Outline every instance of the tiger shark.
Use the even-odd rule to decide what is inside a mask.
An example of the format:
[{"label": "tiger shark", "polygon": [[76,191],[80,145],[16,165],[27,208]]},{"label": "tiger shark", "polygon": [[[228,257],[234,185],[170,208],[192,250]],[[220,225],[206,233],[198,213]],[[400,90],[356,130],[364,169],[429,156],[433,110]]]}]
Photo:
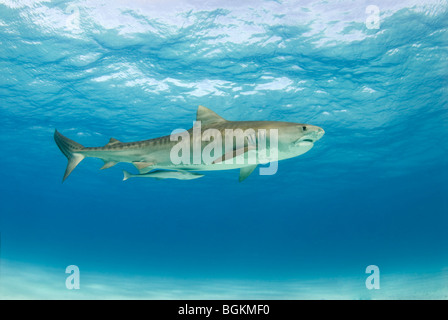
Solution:
[{"label": "tiger shark", "polygon": [[[107,169],[121,162],[131,163],[139,170],[139,174],[131,174],[125,171],[123,180],[135,177],[143,177],[161,179],[193,180],[204,176],[194,171],[202,171],[240,169],[239,181],[246,179],[256,168],[260,164],[265,164],[269,163],[271,167],[279,161],[299,156],[310,150],[314,145],[325,133],[323,129],[317,126],[292,122],[270,121],[228,121],[206,107],[198,106],[196,121],[191,129],[174,132],[170,135],[137,142],[124,142],[111,138],[105,146],[99,147],[86,147],[64,136],[55,129],[54,137],[56,144],[69,161],[63,178],[64,182],[78,164],[86,157],[100,158],[105,162],[101,169]],[[265,174],[272,174],[276,172],[276,168]],[[265,167],[260,167],[260,175],[263,169],[269,169]]]}]

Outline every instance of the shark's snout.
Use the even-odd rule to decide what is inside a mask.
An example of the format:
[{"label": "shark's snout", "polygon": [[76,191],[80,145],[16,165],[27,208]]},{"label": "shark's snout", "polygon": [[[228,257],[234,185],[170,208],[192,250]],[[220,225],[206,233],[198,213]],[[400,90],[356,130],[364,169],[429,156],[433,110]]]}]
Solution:
[{"label": "shark's snout", "polygon": [[325,132],[322,128],[315,126],[307,126],[306,129],[306,133],[295,142],[295,145],[300,147],[311,146],[325,134]]},{"label": "shark's snout", "polygon": [[322,128],[315,126],[308,126],[308,129],[306,133],[300,140],[311,141],[309,142],[314,142],[320,139],[325,133],[325,132]]},{"label": "shark's snout", "polygon": [[318,139],[322,138],[325,133],[325,132],[322,128],[318,127],[318,130],[316,132],[316,140],[314,141],[320,140]]}]

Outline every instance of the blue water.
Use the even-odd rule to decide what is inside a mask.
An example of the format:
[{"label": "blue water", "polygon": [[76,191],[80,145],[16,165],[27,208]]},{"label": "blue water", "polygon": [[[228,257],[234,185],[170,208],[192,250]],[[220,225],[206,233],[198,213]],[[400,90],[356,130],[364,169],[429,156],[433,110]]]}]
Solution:
[{"label": "blue water", "polygon": [[[0,177],[0,234],[0,298],[167,298],[368,299],[375,298],[448,298],[448,141],[448,4],[444,1],[363,2],[261,1],[236,2],[203,1],[1,1],[0,6]],[[86,158],[62,185],[66,160],[52,139],[55,129],[85,146],[103,146],[111,136],[122,141],[137,141],[169,134],[176,128],[191,128],[198,105],[204,105],[229,120],[270,120],[306,123],[323,127],[326,134],[306,155],[280,162],[276,175],[253,175],[239,184],[237,170],[206,173],[206,177],[190,181],[139,179],[122,182],[122,169],[136,170],[125,163],[101,172],[102,160]],[[366,289],[366,266],[377,265],[380,271],[381,289]],[[66,290],[66,266],[79,266],[81,289]],[[366,6],[376,4],[380,15],[378,28],[368,29]]]}]

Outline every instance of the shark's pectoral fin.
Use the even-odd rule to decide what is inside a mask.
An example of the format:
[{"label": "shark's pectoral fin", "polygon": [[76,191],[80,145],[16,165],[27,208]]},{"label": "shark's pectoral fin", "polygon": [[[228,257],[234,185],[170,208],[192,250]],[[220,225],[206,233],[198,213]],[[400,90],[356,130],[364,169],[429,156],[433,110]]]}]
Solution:
[{"label": "shark's pectoral fin", "polygon": [[104,165],[100,168],[100,170],[107,169],[112,167],[118,163],[114,161],[105,161]]},{"label": "shark's pectoral fin", "polygon": [[242,182],[244,180],[256,169],[257,165],[255,165],[257,164],[245,167],[244,167],[240,169],[239,182]]},{"label": "shark's pectoral fin", "polygon": [[139,170],[141,170],[150,166],[154,165],[156,163],[152,162],[133,162],[134,166]]},{"label": "shark's pectoral fin", "polygon": [[248,145],[248,146],[237,149],[232,150],[219,157],[212,162],[212,164],[217,164],[223,162],[223,161],[232,159],[241,155],[249,151],[254,150],[257,148],[253,145]]}]

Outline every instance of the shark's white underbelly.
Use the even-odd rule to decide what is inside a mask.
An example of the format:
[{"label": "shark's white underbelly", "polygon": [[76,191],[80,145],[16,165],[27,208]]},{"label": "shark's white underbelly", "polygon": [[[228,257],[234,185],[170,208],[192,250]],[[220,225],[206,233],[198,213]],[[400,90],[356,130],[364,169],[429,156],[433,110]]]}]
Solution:
[{"label": "shark's white underbelly", "polygon": [[[307,152],[313,147],[313,143],[301,143],[301,145],[297,146],[292,150],[279,150],[276,157],[266,157],[266,153],[262,153],[261,157],[256,151],[250,151],[247,153],[219,163],[199,163],[195,164],[192,160],[190,163],[173,164],[171,160],[166,161],[166,156],[164,161],[155,162],[154,166],[149,166],[141,171],[141,173],[149,172],[154,169],[177,170],[202,171],[230,170],[234,169],[238,169],[250,166],[262,164],[263,165],[271,162],[283,160],[296,157]],[[268,150],[267,155],[271,154]]]}]

